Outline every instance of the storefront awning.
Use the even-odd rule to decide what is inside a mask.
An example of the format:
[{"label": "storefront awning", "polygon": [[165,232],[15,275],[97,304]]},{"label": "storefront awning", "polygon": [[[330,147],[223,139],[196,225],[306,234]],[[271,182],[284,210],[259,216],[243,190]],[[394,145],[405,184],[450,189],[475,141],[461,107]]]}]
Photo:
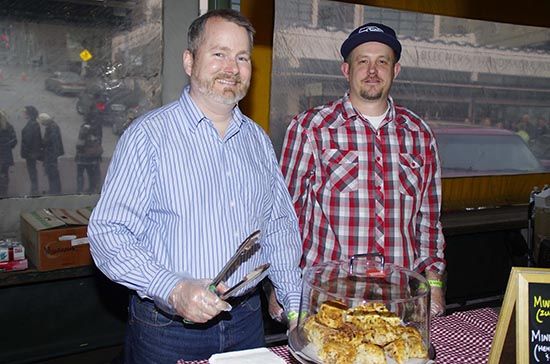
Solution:
[{"label": "storefront awning", "polygon": [[[402,38],[403,51],[400,64],[405,67],[442,70],[448,70],[499,75],[550,78],[550,53],[546,52],[514,49],[484,47],[441,40],[425,40],[409,38]],[[319,29],[295,28],[281,30],[275,35],[274,44],[274,50],[287,59],[291,67],[298,68],[302,59],[313,59],[323,61],[342,61],[339,49],[347,34],[341,31],[331,31]]]}]

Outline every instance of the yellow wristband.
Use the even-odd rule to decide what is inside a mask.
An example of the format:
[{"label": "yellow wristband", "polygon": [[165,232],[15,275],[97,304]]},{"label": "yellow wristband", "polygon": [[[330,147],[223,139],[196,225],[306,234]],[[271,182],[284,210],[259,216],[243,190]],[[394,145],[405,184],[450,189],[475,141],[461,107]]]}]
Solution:
[{"label": "yellow wristband", "polygon": [[298,318],[298,312],[294,311],[289,311],[287,315],[287,319],[290,321],[294,320]]},{"label": "yellow wristband", "polygon": [[443,281],[435,279],[428,279],[428,283],[430,286],[431,287],[443,288]]},{"label": "yellow wristband", "polygon": [[292,321],[293,320],[298,319],[298,315],[302,319],[306,316],[306,312],[303,312],[299,315],[298,312],[294,311],[291,311],[287,313],[287,317],[288,321]]}]

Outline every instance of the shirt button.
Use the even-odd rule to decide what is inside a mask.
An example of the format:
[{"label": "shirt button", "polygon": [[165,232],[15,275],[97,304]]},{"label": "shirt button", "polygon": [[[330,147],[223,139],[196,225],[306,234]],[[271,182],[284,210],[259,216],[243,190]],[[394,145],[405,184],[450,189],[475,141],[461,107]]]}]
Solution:
[{"label": "shirt button", "polygon": [[380,157],[376,157],[376,161],[380,161],[382,159]]},{"label": "shirt button", "polygon": [[230,207],[235,207],[235,203],[232,199],[232,201],[230,201]]},{"label": "shirt button", "polygon": [[379,184],[379,186],[377,186],[377,190],[380,191],[382,190],[382,188]]},{"label": "shirt button", "polygon": [[231,176],[231,172],[229,171],[227,171],[226,174],[226,176],[229,176],[227,177]]}]

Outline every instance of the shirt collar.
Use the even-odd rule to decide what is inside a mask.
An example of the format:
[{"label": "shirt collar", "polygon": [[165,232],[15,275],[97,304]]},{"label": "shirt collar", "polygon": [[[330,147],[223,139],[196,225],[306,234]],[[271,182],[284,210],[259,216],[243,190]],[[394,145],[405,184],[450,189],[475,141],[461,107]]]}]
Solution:
[{"label": "shirt collar", "polygon": [[[188,84],[184,89],[181,96],[179,100],[180,104],[186,112],[186,118],[184,118],[184,121],[189,128],[195,130],[202,121],[208,119],[195,103],[190,96],[190,87]],[[247,119],[241,111],[238,106],[235,106],[232,111],[232,119],[231,124],[235,124],[239,129]]]},{"label": "shirt collar", "polygon": [[[353,106],[349,95],[349,91],[347,91],[342,100],[343,104],[344,112],[344,120],[348,120],[357,118],[361,118],[360,113],[357,112]],[[381,125],[391,121],[396,120],[396,114],[395,105],[392,97],[388,96],[387,100],[389,109],[386,116],[385,120],[381,124]]]}]

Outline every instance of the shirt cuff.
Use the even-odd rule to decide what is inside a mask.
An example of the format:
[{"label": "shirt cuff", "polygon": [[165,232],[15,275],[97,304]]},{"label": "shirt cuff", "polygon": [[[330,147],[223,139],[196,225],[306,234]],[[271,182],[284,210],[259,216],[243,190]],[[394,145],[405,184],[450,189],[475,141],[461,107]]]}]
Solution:
[{"label": "shirt cuff", "polygon": [[162,270],[156,276],[151,283],[149,295],[162,310],[175,315],[175,311],[169,303],[169,298],[170,294],[177,284],[184,278],[192,278],[187,274],[184,275],[180,274],[175,274],[167,270]]},{"label": "shirt cuff", "polygon": [[295,311],[298,312],[300,307],[300,300],[301,296],[300,292],[290,292],[286,294],[286,296],[282,299],[282,303],[285,310],[287,312]]}]

